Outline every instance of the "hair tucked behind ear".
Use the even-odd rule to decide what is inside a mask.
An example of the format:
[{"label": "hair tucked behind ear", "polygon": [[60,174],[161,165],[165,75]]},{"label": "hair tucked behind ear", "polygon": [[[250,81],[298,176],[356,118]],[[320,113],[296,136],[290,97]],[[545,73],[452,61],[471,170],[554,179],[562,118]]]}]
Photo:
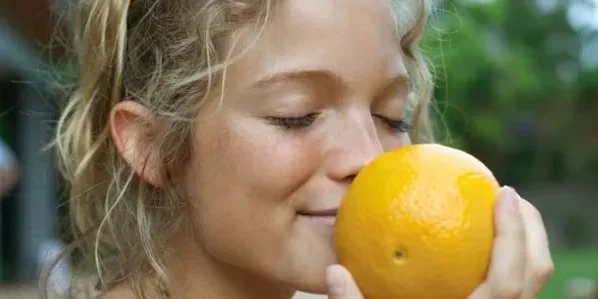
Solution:
[{"label": "hair tucked behind ear", "polygon": [[264,23],[271,8],[270,0],[207,1],[185,0],[170,1],[146,0],[81,0],[72,7],[75,13],[72,36],[73,54],[77,68],[75,87],[70,93],[58,122],[54,141],[62,173],[69,184],[69,211],[75,237],[70,249],[80,251],[84,259],[77,268],[99,277],[103,291],[125,280],[131,282],[143,297],[143,291],[157,284],[147,284],[156,280],[166,283],[162,258],[165,243],[182,221],[180,209],[184,204],[175,189],[160,190],[145,183],[130,169],[117,152],[110,135],[108,117],[113,106],[124,98],[134,98],[165,122],[162,127],[148,130],[145,140],[158,154],[163,165],[173,169],[185,162],[195,109],[209,93],[226,62],[222,51],[227,35],[240,24],[251,21],[257,24]]},{"label": "hair tucked behind ear", "polygon": [[[160,127],[149,126],[143,140],[158,156],[165,173],[176,176],[176,170],[182,169],[189,155],[191,137],[197,110],[223,77],[223,69],[236,58],[227,56],[225,47],[234,30],[245,24],[253,24],[258,33],[265,25],[277,0],[76,0],[72,10],[76,13],[72,34],[73,55],[77,72],[74,87],[70,92],[59,120],[54,141],[61,170],[69,186],[69,214],[72,221],[75,241],[70,246],[73,251],[81,253],[82,259],[77,268],[87,272],[78,277],[99,277],[101,292],[125,281],[133,286],[139,298],[145,298],[145,291],[155,292],[157,287],[168,283],[164,268],[165,244],[185,223],[185,204],[175,186],[164,189],[154,188],[135,174],[118,153],[110,135],[109,116],[112,107],[124,98],[133,99],[145,107],[160,120]],[[398,8],[410,7],[405,17],[397,17],[397,27],[411,29],[404,33],[401,46],[407,57],[407,65],[414,79],[415,127],[413,136],[424,136],[428,132],[427,111],[432,86],[429,72],[417,49],[417,43],[427,16],[429,5],[427,0],[395,0]]]}]

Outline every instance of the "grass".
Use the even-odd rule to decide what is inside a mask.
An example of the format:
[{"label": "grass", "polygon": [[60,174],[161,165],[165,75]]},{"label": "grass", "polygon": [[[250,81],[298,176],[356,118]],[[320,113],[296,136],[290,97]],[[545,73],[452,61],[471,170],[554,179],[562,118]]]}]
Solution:
[{"label": "grass", "polygon": [[574,251],[560,252],[553,253],[553,257],[555,265],[555,270],[554,275],[538,298],[539,299],[558,299],[565,298],[563,295],[565,282],[572,278],[588,278],[593,279],[598,282],[598,250],[578,250]]}]

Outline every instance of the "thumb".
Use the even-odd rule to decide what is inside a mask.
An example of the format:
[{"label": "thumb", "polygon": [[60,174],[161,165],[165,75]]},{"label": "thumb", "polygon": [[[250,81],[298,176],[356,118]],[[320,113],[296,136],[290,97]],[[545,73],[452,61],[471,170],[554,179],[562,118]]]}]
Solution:
[{"label": "thumb", "polygon": [[347,269],[340,265],[332,265],[327,268],[326,273],[326,282],[328,287],[328,291],[329,299],[364,299],[355,282],[351,275]]}]

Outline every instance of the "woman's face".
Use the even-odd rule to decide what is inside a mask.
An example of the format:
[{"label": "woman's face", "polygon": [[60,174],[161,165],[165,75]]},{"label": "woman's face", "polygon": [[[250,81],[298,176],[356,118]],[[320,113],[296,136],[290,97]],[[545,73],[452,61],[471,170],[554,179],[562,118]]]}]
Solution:
[{"label": "woman's face", "polygon": [[[338,1],[304,0],[285,2],[275,13],[259,41],[246,55],[227,70],[222,104],[216,96],[202,108],[196,130],[192,161],[185,177],[186,189],[192,200],[196,249],[213,261],[235,267],[253,275],[282,283],[306,292],[325,292],[324,268],[335,261],[332,239],[335,211],[350,183],[363,166],[380,153],[410,143],[403,123],[404,107],[409,87],[391,12],[385,1]],[[248,47],[254,36],[247,32],[240,33],[232,52],[238,53]]]}]

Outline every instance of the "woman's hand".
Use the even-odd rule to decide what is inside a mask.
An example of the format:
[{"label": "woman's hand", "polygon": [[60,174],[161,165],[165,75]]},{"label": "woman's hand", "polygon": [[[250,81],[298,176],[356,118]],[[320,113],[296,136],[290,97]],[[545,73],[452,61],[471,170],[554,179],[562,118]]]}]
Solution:
[{"label": "woman's hand", "polygon": [[504,187],[499,194],[499,202],[496,213],[496,229],[497,234],[494,245],[491,266],[487,280],[478,287],[468,299],[508,298],[521,299],[532,299],[537,297],[543,287],[552,275],[554,267],[549,249],[547,235],[542,218],[538,210],[525,200],[520,197],[514,190],[508,187]]},{"label": "woman's hand", "polygon": [[[549,249],[547,236],[541,215],[530,203],[523,199],[510,187],[503,187],[500,191],[495,215],[496,227],[496,235],[490,269],[487,278],[467,299],[532,299],[537,297],[543,287],[552,275],[554,267]],[[327,279],[330,299],[364,299],[349,272],[343,267],[339,265],[333,265],[327,269]]]}]

